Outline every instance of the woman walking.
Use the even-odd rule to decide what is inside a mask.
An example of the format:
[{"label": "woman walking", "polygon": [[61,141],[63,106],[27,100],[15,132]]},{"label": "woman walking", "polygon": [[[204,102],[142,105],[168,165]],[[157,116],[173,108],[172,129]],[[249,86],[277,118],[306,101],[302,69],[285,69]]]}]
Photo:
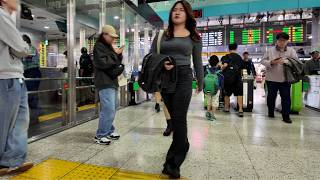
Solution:
[{"label": "woman walking", "polygon": [[[184,161],[189,149],[189,144],[187,134],[187,114],[192,94],[192,82],[193,76],[191,67],[191,55],[192,57],[198,83],[198,93],[202,91],[203,85],[203,71],[201,55],[202,47],[201,39],[196,29],[196,21],[193,16],[193,12],[190,4],[186,0],[182,0],[175,3],[170,12],[168,29],[165,32],[160,44],[160,54],[168,55],[174,59],[176,63],[177,75],[177,82],[175,87],[161,90],[161,94],[165,104],[169,111],[172,120],[173,136],[173,141],[167,154],[166,161],[164,165],[163,173],[168,175],[172,178],[180,178],[180,167]],[[171,71],[174,67],[168,60],[164,66],[167,71]],[[156,46],[157,36],[152,45],[153,52],[156,52]]]}]

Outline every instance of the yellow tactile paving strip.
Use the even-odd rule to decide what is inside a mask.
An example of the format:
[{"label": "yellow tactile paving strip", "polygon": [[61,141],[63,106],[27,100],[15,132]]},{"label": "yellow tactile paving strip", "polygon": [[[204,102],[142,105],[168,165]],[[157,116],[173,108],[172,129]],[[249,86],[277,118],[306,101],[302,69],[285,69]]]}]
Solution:
[{"label": "yellow tactile paving strip", "polygon": [[[62,112],[57,112],[55,113],[54,113],[46,115],[39,116],[38,119],[39,122],[43,122],[47,121],[61,117],[62,117]],[[94,104],[88,104],[90,105],[86,105],[79,107],[78,108],[78,112],[87,110],[95,108],[97,106]]]},{"label": "yellow tactile paving strip", "polygon": [[11,178],[13,180],[153,180],[168,179],[168,177],[163,175],[155,174],[151,174],[140,172],[129,171],[125,170],[121,170],[118,168],[106,167],[86,164],[82,164],[77,162],[73,162],[55,159],[49,159],[37,165],[28,171],[18,175]]}]

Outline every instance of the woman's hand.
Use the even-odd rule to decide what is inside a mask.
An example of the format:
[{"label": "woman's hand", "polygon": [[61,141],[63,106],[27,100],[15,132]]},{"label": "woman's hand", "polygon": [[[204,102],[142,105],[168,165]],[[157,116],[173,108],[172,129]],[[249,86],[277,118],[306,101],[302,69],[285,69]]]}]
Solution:
[{"label": "woman's hand", "polygon": [[119,47],[121,48],[114,47],[114,51],[118,54],[122,54],[124,49],[124,46]]},{"label": "woman's hand", "polygon": [[174,66],[170,61],[166,61],[164,64],[165,69],[168,71],[172,70],[174,67]]}]

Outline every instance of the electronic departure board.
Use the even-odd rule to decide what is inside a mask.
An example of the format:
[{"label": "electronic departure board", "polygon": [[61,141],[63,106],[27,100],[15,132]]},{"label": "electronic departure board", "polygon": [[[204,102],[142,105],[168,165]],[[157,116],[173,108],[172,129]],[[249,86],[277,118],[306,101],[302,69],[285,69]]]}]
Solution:
[{"label": "electronic departure board", "polygon": [[223,43],[224,38],[224,34],[222,30],[218,30],[216,31],[210,31],[201,33],[202,39],[203,47],[215,46],[219,46],[223,45],[224,41]]},{"label": "electronic departure board", "polygon": [[262,42],[261,34],[261,28],[259,27],[255,27],[253,28],[244,28],[246,29],[240,28],[230,28],[230,30],[228,32],[228,38],[229,42],[227,43],[231,44],[235,43],[243,45],[256,44],[258,44]]},{"label": "electronic departure board", "polygon": [[300,43],[305,42],[305,29],[303,24],[297,24],[295,25],[291,25],[274,27],[270,27],[266,28],[266,43],[272,44],[275,43],[276,39],[276,34],[280,33],[281,32],[287,32],[285,33],[289,34],[289,42],[296,43]]},{"label": "electronic departure board", "polygon": [[242,30],[242,43],[243,45],[252,44],[257,44],[261,43],[261,29],[259,28],[257,29],[250,29]]}]

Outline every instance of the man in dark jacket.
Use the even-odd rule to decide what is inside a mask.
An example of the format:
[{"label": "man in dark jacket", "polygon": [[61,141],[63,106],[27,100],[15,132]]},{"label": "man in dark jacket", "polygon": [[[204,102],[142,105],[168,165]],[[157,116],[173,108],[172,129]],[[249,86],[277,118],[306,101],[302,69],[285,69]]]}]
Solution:
[{"label": "man in dark jacket", "polygon": [[[80,61],[80,67],[79,76],[82,77],[92,77],[93,73],[93,63],[85,47],[84,46],[81,50],[82,56],[81,54]],[[80,89],[80,104],[78,105],[83,105],[87,104],[95,102],[94,101],[94,94],[92,93],[90,88]],[[82,79],[84,80],[80,80],[80,85],[83,86],[88,86],[92,85],[92,80],[90,79]]]},{"label": "man in dark jacket", "polygon": [[320,52],[317,50],[315,50],[310,53],[310,54],[312,57],[312,59],[306,62],[304,67],[304,71],[305,75],[318,74],[315,72],[320,70]]},{"label": "man in dark jacket", "polygon": [[243,55],[243,59],[244,63],[243,61],[244,69],[245,69],[247,70],[247,74],[250,75],[252,75],[254,77],[256,76],[256,72],[255,67],[252,61],[249,57],[249,53],[248,52],[244,52]]},{"label": "man in dark jacket", "polygon": [[113,126],[113,122],[115,118],[117,104],[118,88],[119,87],[118,80],[118,76],[122,74],[124,67],[121,63],[122,61],[122,57],[123,47],[120,48],[114,47],[115,40],[118,36],[115,29],[111,25],[107,25],[102,28],[102,32],[94,48],[94,63],[93,61],[95,72],[94,76],[95,78],[95,85],[99,93],[100,105],[101,105],[99,119],[99,123],[95,138],[94,138],[96,143],[104,145],[109,145],[111,142],[111,140],[118,140],[121,136],[115,132],[115,127]]}]

